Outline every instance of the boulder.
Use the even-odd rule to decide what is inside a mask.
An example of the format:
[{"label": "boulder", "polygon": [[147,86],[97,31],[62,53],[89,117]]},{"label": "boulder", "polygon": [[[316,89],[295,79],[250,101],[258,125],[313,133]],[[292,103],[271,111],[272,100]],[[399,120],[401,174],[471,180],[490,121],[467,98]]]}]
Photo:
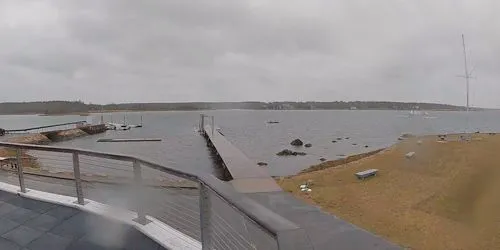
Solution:
[{"label": "boulder", "polygon": [[320,158],[319,160],[322,162],[326,161],[326,158]]},{"label": "boulder", "polygon": [[257,165],[260,166],[267,166],[268,164],[264,162],[258,162]]},{"label": "boulder", "polygon": [[406,154],[405,153],[405,157],[409,159],[413,158],[415,154],[415,152],[410,152]]},{"label": "boulder", "polygon": [[399,137],[404,138],[410,138],[415,137],[415,135],[408,133],[404,133]]},{"label": "boulder", "polygon": [[304,145],[307,149],[308,148],[312,147],[312,144],[310,143],[308,143]]},{"label": "boulder", "polygon": [[285,149],[277,153],[278,156],[288,156],[293,155],[294,152],[288,149]]},{"label": "boulder", "polygon": [[332,143],[336,143],[338,141],[334,140],[333,139]]},{"label": "boulder", "polygon": [[302,146],[303,144],[303,143],[300,139],[297,139],[293,140],[290,144],[294,146]]},{"label": "boulder", "polygon": [[285,149],[281,151],[276,154],[276,155],[281,156],[295,156],[299,155],[302,156],[307,154],[303,152],[297,152],[287,149]]}]

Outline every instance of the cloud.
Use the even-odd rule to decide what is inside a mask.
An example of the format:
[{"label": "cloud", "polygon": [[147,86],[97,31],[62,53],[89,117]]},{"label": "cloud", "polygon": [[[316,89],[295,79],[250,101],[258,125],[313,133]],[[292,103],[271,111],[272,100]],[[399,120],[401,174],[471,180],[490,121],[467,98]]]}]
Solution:
[{"label": "cloud", "polygon": [[263,101],[286,100],[371,100],[424,101],[457,104],[464,104],[464,80],[455,76],[463,73],[461,34],[466,33],[471,65],[475,66],[476,79],[471,84],[472,104],[485,107],[500,107],[500,102],[494,93],[500,91],[498,83],[500,60],[496,55],[500,52],[500,21],[495,12],[500,7],[498,1],[480,0],[403,1],[399,0],[376,1],[360,0],[346,1],[314,0],[310,1],[282,0],[235,1],[231,0],[204,1],[198,0],[155,0],[141,1],[127,0],[89,1],[63,0],[31,1],[0,0],[0,101],[13,101],[63,99],[79,99],[99,103],[122,102],[233,101],[254,100]]}]

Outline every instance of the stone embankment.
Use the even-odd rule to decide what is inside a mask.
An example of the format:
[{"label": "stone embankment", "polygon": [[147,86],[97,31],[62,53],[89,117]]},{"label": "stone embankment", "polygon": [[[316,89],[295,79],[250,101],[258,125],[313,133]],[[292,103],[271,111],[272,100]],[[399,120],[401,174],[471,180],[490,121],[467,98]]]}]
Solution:
[{"label": "stone embankment", "polygon": [[7,140],[9,142],[27,144],[45,145],[54,142],[64,141],[74,139],[79,137],[101,133],[106,131],[105,124],[100,124],[98,125],[88,125],[73,129],[62,130],[58,130],[34,134],[30,134],[11,138]]}]

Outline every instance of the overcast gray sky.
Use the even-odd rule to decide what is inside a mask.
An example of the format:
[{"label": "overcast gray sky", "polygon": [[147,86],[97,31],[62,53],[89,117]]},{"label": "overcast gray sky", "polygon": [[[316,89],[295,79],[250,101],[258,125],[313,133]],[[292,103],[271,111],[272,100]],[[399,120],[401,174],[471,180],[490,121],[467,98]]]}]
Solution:
[{"label": "overcast gray sky", "polygon": [[465,33],[470,55],[470,64],[475,65],[476,80],[471,81],[471,104],[484,107],[500,107],[500,0],[306,0],[162,0],[0,0],[0,101],[65,100],[80,100],[97,103],[126,102],[235,101],[378,100],[435,102],[457,104],[465,104],[465,80],[455,76],[463,73],[461,34]]}]

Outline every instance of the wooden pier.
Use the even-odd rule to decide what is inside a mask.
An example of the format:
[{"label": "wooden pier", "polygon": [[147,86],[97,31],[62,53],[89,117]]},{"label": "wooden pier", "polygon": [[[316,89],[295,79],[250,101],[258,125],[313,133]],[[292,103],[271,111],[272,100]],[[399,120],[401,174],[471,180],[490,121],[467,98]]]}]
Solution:
[{"label": "wooden pier", "polygon": [[212,147],[220,159],[223,166],[229,173],[233,179],[230,182],[237,191],[243,193],[251,193],[270,192],[281,191],[281,189],[270,175],[268,169],[258,166],[252,161],[242,152],[228,141],[217,129],[213,129],[212,125],[202,125],[201,133],[206,139],[210,147]]}]

